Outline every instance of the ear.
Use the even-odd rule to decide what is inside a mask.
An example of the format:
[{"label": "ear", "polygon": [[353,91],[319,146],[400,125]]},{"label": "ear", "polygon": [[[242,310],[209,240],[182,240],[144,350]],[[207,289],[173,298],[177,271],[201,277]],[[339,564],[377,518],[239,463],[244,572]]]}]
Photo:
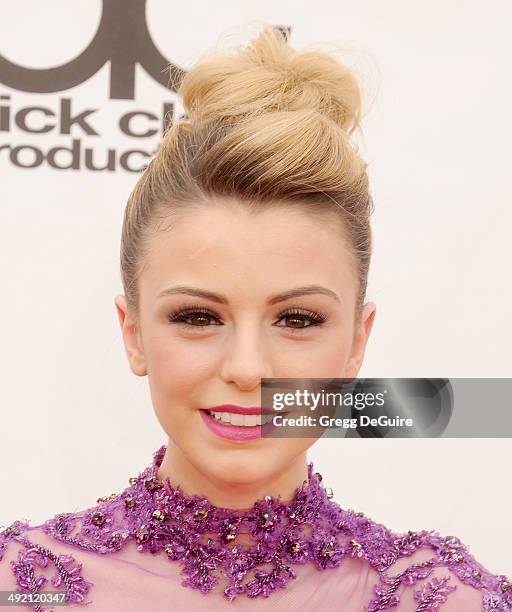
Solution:
[{"label": "ear", "polygon": [[143,349],[142,342],[139,331],[138,324],[133,315],[128,309],[126,299],[124,295],[117,295],[115,298],[115,303],[121,328],[124,344],[130,367],[133,373],[138,376],[143,376],[147,375],[147,371]]},{"label": "ear", "polygon": [[376,313],[376,306],[372,301],[365,304],[362,312],[361,319],[355,330],[353,342],[352,351],[346,367],[344,377],[349,378],[356,378],[362,364],[367,343],[374,321]]}]

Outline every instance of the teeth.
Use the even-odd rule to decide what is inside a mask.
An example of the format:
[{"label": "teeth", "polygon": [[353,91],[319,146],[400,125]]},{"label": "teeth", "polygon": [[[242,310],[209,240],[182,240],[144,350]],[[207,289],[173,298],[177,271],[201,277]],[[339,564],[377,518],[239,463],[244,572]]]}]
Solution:
[{"label": "teeth", "polygon": [[245,415],[241,414],[236,414],[234,411],[231,415],[231,425],[238,425],[242,426],[245,425]]},{"label": "teeth", "polygon": [[212,413],[212,415],[215,419],[224,423],[229,424],[231,423],[231,414],[229,413]]},{"label": "teeth", "polygon": [[263,415],[248,415],[226,412],[217,412],[213,413],[207,410],[208,414],[217,420],[225,424],[248,427],[261,425],[269,422],[272,418],[273,414]]}]

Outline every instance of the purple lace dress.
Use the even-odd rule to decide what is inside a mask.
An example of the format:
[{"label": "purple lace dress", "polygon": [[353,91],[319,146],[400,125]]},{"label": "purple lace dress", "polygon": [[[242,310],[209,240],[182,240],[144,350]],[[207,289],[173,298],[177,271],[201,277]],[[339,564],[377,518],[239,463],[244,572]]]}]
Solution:
[{"label": "purple lace dress", "polygon": [[[163,446],[154,453],[152,464],[136,477],[131,478],[125,491],[98,499],[96,506],[74,513],[60,513],[37,527],[19,520],[0,532],[0,591],[15,591],[24,609],[43,611],[65,609],[51,603],[52,593],[61,592],[70,607],[107,612],[189,610],[258,610],[372,612],[383,610],[462,612],[481,611],[512,612],[512,583],[504,575],[494,575],[477,562],[458,538],[431,531],[395,533],[354,510],[345,510],[332,500],[332,491],[322,485],[322,477],[308,463],[308,477],[289,503],[268,495],[248,510],[233,510],[212,505],[205,497],[185,495],[180,487],[173,488],[168,479],[160,481],[156,475],[167,447]],[[5,608],[19,611],[19,605]]]}]

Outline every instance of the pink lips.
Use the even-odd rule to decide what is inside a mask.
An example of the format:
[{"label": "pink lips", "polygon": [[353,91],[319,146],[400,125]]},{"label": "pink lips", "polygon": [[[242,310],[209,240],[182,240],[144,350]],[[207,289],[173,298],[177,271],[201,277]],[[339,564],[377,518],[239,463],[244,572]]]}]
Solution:
[{"label": "pink lips", "polygon": [[[267,423],[263,425],[250,426],[250,427],[230,425],[225,425],[208,415],[205,410],[200,410],[201,417],[208,428],[216,435],[223,438],[236,441],[248,441],[260,438],[262,437],[262,432],[267,432],[275,427],[272,422]],[[260,407],[244,407],[225,404],[207,409],[212,412],[232,412],[240,414],[262,414],[273,413],[273,410],[264,409]]]}]

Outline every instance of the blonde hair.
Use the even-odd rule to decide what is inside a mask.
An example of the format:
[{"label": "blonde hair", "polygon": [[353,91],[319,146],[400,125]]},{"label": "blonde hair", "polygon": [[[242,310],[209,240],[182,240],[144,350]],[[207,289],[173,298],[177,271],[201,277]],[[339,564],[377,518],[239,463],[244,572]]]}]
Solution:
[{"label": "blonde hair", "polygon": [[323,213],[337,216],[351,253],[359,285],[355,316],[359,319],[365,296],[372,244],[369,218],[373,210],[365,164],[348,138],[360,126],[362,99],[361,90],[354,72],[326,53],[317,51],[297,51],[291,48],[282,30],[267,25],[248,45],[202,57],[184,76],[178,88],[189,120],[173,122],[167,130],[156,153],[140,177],[129,197],[124,215],[121,243],[121,275],[128,307],[138,314],[138,279],[143,267],[153,233],[162,230],[162,223],[187,210],[211,204],[216,196],[230,199],[256,212],[268,206],[291,205],[300,206],[316,217]]}]

